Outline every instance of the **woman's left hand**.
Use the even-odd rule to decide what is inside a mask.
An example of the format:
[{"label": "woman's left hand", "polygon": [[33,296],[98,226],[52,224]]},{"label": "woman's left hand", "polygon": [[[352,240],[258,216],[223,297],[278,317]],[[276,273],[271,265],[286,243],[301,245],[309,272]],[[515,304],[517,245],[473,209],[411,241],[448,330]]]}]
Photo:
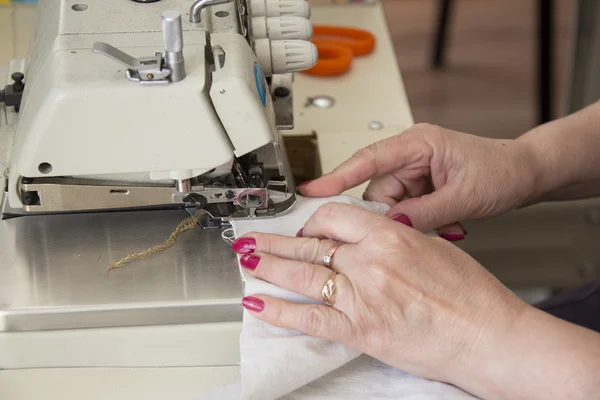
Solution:
[{"label": "woman's left hand", "polygon": [[337,242],[343,243],[334,254],[332,268],[339,273],[334,279],[337,291],[333,306],[292,303],[262,294],[244,299],[243,304],[254,316],[271,324],[341,343],[414,375],[455,384],[469,391],[469,382],[455,376],[473,367],[475,353],[479,359],[482,351],[493,348],[498,344],[494,340],[506,332],[528,306],[515,296],[472,258],[446,240],[430,237],[391,219],[346,204],[330,203],[323,206],[308,220],[299,237],[295,238],[268,234],[252,233],[236,240],[232,247],[241,256],[241,263],[253,276],[316,300],[322,300],[321,290],[332,275],[332,271],[323,265],[322,259]]}]

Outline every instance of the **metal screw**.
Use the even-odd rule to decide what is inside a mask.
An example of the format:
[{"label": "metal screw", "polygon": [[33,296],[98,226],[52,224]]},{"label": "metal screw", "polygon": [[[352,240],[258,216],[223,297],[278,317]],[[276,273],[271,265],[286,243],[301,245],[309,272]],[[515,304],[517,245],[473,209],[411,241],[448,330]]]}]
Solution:
[{"label": "metal screw", "polygon": [[152,74],[147,74],[147,79],[151,80],[154,79],[154,75]]},{"label": "metal screw", "polygon": [[207,199],[203,196],[196,193],[191,193],[187,195],[181,200],[185,203],[196,205],[200,205],[200,207],[204,207],[208,203]]},{"label": "metal screw", "polygon": [[371,121],[368,125],[369,129],[374,130],[380,130],[384,128],[384,126],[382,122],[378,121]]},{"label": "metal screw", "polygon": [[274,90],[274,94],[276,97],[283,98],[288,97],[290,93],[290,91],[288,88],[284,87],[278,87]]},{"label": "metal screw", "polygon": [[20,84],[21,84],[24,79],[24,74],[20,72],[14,72],[13,74],[12,72],[11,78],[15,83]]}]

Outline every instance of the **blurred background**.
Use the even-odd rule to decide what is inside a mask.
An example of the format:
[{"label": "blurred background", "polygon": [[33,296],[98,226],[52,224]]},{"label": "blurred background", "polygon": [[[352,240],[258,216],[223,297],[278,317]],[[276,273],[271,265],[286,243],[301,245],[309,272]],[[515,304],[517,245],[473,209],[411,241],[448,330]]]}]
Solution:
[{"label": "blurred background", "polygon": [[554,116],[562,113],[572,37],[575,22],[577,0],[544,1],[532,0],[454,0],[450,2],[447,19],[444,64],[438,69],[432,68],[440,13],[446,2],[438,0],[383,0],[387,20],[412,109],[416,121],[435,123],[447,128],[489,137],[504,138],[517,137],[538,123],[538,69],[540,2],[551,8],[552,91],[551,105]]}]

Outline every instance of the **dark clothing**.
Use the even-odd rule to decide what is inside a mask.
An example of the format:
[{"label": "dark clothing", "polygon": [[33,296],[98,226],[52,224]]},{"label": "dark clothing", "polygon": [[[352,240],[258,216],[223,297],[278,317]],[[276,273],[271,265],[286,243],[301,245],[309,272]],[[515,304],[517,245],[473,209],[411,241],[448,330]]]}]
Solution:
[{"label": "dark clothing", "polygon": [[600,280],[596,280],[574,289],[563,292],[536,305],[536,307],[554,316],[567,321],[587,328],[600,333]]}]

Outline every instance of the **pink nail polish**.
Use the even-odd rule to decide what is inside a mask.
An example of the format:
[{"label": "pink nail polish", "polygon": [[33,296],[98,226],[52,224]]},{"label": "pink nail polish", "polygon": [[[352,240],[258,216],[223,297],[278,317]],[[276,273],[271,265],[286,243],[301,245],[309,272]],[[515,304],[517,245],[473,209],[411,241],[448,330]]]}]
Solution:
[{"label": "pink nail polish", "polygon": [[302,228],[296,233],[296,237],[302,237],[303,235],[303,228]]},{"label": "pink nail polish", "polygon": [[439,235],[442,238],[451,242],[459,241],[464,239],[465,237],[465,235],[461,234],[443,233]]},{"label": "pink nail polish", "polygon": [[232,244],[232,249],[235,253],[240,254],[249,254],[254,252],[256,247],[256,242],[254,238],[248,237],[243,237],[235,240]]},{"label": "pink nail polish", "polygon": [[412,227],[413,226],[411,221],[410,220],[406,215],[403,214],[393,217],[393,220],[401,223],[410,227]]},{"label": "pink nail polish", "polygon": [[249,296],[250,297],[244,297],[242,300],[242,306],[251,311],[258,312],[259,312],[263,311],[264,307],[264,302],[261,300],[257,298]]},{"label": "pink nail polish", "polygon": [[248,254],[241,256],[240,259],[240,263],[243,268],[250,270],[255,270],[259,264],[260,258],[254,255]]},{"label": "pink nail polish", "polygon": [[310,181],[306,181],[301,183],[296,186],[296,188],[299,188],[308,184],[311,182],[313,182],[313,180],[308,180]]}]

